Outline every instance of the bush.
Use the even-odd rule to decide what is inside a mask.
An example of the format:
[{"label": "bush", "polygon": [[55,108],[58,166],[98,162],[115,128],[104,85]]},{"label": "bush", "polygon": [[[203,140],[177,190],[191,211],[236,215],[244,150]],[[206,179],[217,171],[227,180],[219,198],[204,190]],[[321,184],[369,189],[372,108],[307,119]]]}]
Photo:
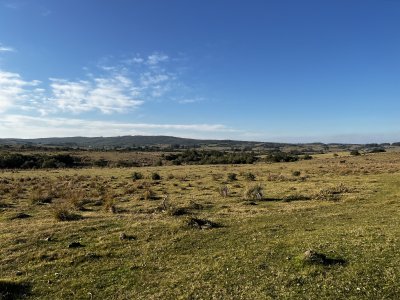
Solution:
[{"label": "bush", "polygon": [[65,207],[57,207],[54,211],[54,216],[56,220],[61,221],[72,221],[82,219],[82,216],[75,214],[71,212]]},{"label": "bush", "polygon": [[354,156],[358,156],[362,154],[357,150],[351,150],[350,153],[350,155]]},{"label": "bush", "polygon": [[263,190],[261,186],[262,185],[257,184],[255,185],[249,186],[245,189],[244,194],[245,201],[246,200],[261,200],[263,196]]},{"label": "bush", "polygon": [[265,159],[268,162],[291,162],[298,161],[299,159],[298,155],[294,154],[289,154],[285,152],[279,151],[273,151],[268,154]]},{"label": "bush", "polygon": [[227,198],[229,194],[229,190],[227,186],[223,186],[219,187],[218,191],[221,196],[225,198],[226,196]]},{"label": "bush", "polygon": [[338,185],[321,189],[314,196],[315,199],[321,200],[336,201],[340,199],[340,195],[344,193],[350,193],[354,190],[350,188],[341,183]]},{"label": "bush", "polygon": [[387,151],[383,148],[374,148],[370,150],[369,149],[368,153],[380,153],[385,152]]},{"label": "bush", "polygon": [[155,199],[155,193],[150,188],[146,188],[148,189],[145,189],[143,193],[142,194],[142,195],[141,199],[146,200],[151,200]]},{"label": "bush", "polygon": [[245,173],[244,176],[246,179],[246,180],[250,181],[254,181],[256,178],[256,177],[253,173],[249,172],[247,173]]},{"label": "bush", "polygon": [[71,190],[66,196],[68,200],[68,201],[73,207],[74,208],[78,210],[84,210],[84,205],[86,204],[86,200],[84,198],[84,194],[82,190]]},{"label": "bush", "polygon": [[166,161],[172,161],[173,165],[190,164],[201,164],[199,165],[208,164],[251,164],[257,161],[258,157],[252,152],[229,152],[213,150],[188,150],[178,154],[170,154],[165,156]]},{"label": "bush", "polygon": [[237,174],[233,173],[228,173],[227,175],[227,179],[230,181],[236,181],[237,179]]},{"label": "bush", "polygon": [[161,180],[161,177],[158,173],[154,172],[151,174],[151,179],[154,180]]},{"label": "bush", "polygon": [[117,209],[116,208],[114,195],[110,192],[105,192],[103,198],[104,209],[112,213],[116,213]]},{"label": "bush", "polygon": [[134,180],[138,180],[143,179],[143,177],[142,173],[138,172],[135,171],[132,175],[132,179]]},{"label": "bush", "polygon": [[301,175],[301,172],[299,171],[293,171],[292,174],[293,176],[297,177]]},{"label": "bush", "polygon": [[34,205],[39,205],[48,204],[52,202],[52,197],[50,194],[50,193],[40,190],[35,190],[31,192],[30,197],[30,203]]}]

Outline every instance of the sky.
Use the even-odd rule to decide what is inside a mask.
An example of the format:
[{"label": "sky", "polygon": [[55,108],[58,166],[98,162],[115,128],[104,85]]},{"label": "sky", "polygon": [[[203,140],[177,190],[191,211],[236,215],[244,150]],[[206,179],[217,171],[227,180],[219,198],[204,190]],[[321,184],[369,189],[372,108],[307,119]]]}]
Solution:
[{"label": "sky", "polygon": [[333,142],[360,143],[400,142],[400,0],[189,0],[84,0],[0,0],[0,138],[24,138],[78,136],[163,135],[194,138],[289,142]]}]

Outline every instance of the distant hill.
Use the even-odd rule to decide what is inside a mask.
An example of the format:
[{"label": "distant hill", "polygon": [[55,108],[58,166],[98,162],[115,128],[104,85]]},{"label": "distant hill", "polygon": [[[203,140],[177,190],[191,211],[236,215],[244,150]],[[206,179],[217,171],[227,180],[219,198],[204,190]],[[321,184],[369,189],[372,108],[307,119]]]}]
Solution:
[{"label": "distant hill", "polygon": [[67,147],[102,148],[121,148],[153,146],[166,147],[193,147],[197,146],[236,147],[262,147],[275,148],[284,146],[289,144],[279,143],[269,143],[249,141],[221,140],[207,140],[183,138],[168,136],[141,136],[136,136],[99,137],[73,137],[51,138],[25,139],[0,139],[0,145],[12,145],[55,146]]},{"label": "distant hill", "polygon": [[[253,149],[275,150],[277,149],[290,151],[301,150],[311,153],[323,153],[329,149],[334,151],[360,149],[386,148],[392,146],[388,143],[382,144],[349,144],[333,143],[329,144],[319,143],[284,143],[230,140],[210,140],[184,138],[169,136],[145,136],[138,135],[134,136],[98,137],[72,137],[50,138],[24,139],[0,139],[0,146],[10,145],[11,146],[53,147],[95,149],[115,149],[142,148],[146,147],[151,148],[158,148],[162,149],[169,148],[177,149],[182,148],[202,148],[233,149],[231,148],[248,150]],[[400,145],[400,143],[393,143],[393,146]]]}]

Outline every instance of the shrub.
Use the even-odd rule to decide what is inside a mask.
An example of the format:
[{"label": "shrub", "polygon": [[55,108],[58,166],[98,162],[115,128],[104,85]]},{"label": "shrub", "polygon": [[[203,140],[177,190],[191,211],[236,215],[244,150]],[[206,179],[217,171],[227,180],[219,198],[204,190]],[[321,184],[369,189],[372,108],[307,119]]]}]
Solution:
[{"label": "shrub", "polygon": [[143,191],[141,199],[146,200],[151,200],[155,199],[155,193],[149,188],[148,188]]},{"label": "shrub", "polygon": [[161,180],[161,177],[158,173],[154,172],[151,174],[151,179],[154,180]]},{"label": "shrub", "polygon": [[41,190],[37,189],[37,190],[32,191],[30,195],[30,203],[34,205],[40,205],[47,204],[52,202],[52,196],[48,192]]},{"label": "shrub", "polygon": [[245,189],[244,194],[244,198],[247,200],[253,200],[258,199],[256,200],[261,200],[263,196],[263,190],[261,186],[262,185],[257,184],[255,185],[249,186]]},{"label": "shrub", "polygon": [[82,219],[82,216],[73,213],[68,210],[68,208],[61,206],[55,209],[53,214],[54,214],[55,219],[59,221],[72,221]]},{"label": "shrub", "polygon": [[218,191],[221,196],[225,198],[226,197],[228,197],[229,191],[229,190],[227,186],[223,186],[219,187]]},{"label": "shrub", "polygon": [[142,173],[138,172],[135,171],[132,175],[132,179],[134,180],[138,180],[143,179],[143,177]]},{"label": "shrub", "polygon": [[361,155],[359,151],[357,150],[351,150],[350,153],[350,155],[357,156]]},{"label": "shrub", "polygon": [[285,152],[279,151],[272,151],[266,156],[265,160],[268,162],[291,162],[298,161],[299,159],[298,155],[294,154],[290,154]]},{"label": "shrub", "polygon": [[86,200],[84,198],[84,194],[82,190],[74,190],[72,191],[66,195],[67,198],[69,203],[76,209],[79,210],[84,210],[84,205],[86,204]]},{"label": "shrub", "polygon": [[353,191],[353,189],[349,188],[341,183],[339,185],[322,189],[317,192],[314,197],[319,200],[321,200],[336,201],[340,199],[340,195],[344,193],[349,193]]},{"label": "shrub", "polygon": [[387,151],[383,148],[374,148],[370,150],[369,149],[368,153],[380,153],[385,152]]},{"label": "shrub", "polygon": [[116,213],[117,209],[116,208],[114,195],[112,193],[108,192],[106,192],[103,197],[103,201],[104,207],[105,210],[110,212],[112,213]]},{"label": "shrub", "polygon": [[293,176],[297,177],[301,175],[301,172],[299,171],[293,171],[292,174]]},{"label": "shrub", "polygon": [[236,181],[237,179],[237,174],[233,173],[228,173],[227,175],[227,179],[230,181]]},{"label": "shrub", "polygon": [[247,178],[245,179],[249,181],[253,181],[257,178],[256,177],[253,173],[249,172],[248,172],[244,174],[244,177]]}]

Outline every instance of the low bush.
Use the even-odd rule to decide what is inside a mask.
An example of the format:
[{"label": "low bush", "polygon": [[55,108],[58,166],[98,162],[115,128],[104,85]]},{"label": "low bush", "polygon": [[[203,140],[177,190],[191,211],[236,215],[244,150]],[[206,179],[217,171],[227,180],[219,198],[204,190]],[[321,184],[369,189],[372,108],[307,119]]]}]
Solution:
[{"label": "low bush", "polygon": [[299,171],[293,171],[292,174],[293,176],[297,177],[301,175],[301,172]]},{"label": "low bush", "polygon": [[73,221],[82,219],[82,216],[71,212],[68,208],[61,206],[56,208],[55,207],[53,214],[56,220],[61,221]]},{"label": "low bush", "polygon": [[225,198],[229,196],[229,190],[227,186],[222,186],[218,188],[218,191],[221,196]]},{"label": "low bush", "polygon": [[255,185],[247,186],[244,192],[244,196],[245,200],[261,200],[263,197],[263,189],[261,185],[257,184]]},{"label": "low bush", "polygon": [[143,174],[139,172],[135,172],[137,171],[133,172],[133,173],[131,177],[133,180],[138,180],[143,179]]},{"label": "low bush", "polygon": [[250,172],[248,172],[244,174],[245,179],[249,181],[253,181],[256,180],[256,176],[252,173]]},{"label": "low bush", "polygon": [[228,173],[227,175],[227,179],[230,181],[236,181],[237,179],[237,174],[233,173]]},{"label": "low bush", "polygon": [[154,180],[161,180],[161,177],[158,173],[154,172],[151,174],[151,179]]}]

